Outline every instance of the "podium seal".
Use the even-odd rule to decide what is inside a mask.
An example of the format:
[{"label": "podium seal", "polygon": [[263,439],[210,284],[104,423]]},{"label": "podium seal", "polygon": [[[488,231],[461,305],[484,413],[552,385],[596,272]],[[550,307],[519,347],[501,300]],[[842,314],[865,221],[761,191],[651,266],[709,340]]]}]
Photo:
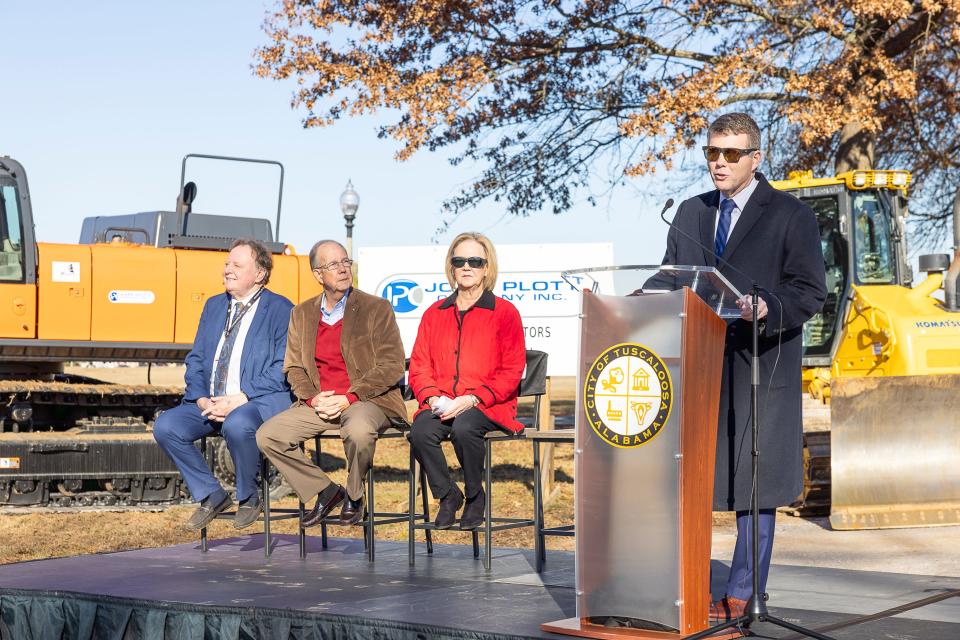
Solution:
[{"label": "podium seal", "polygon": [[669,418],[673,400],[673,389],[671,377],[663,360],[652,350],[638,343],[621,343],[609,347],[597,356],[586,377],[583,396],[585,413],[595,433],[608,444],[621,448],[634,448],[646,444],[659,434]]}]

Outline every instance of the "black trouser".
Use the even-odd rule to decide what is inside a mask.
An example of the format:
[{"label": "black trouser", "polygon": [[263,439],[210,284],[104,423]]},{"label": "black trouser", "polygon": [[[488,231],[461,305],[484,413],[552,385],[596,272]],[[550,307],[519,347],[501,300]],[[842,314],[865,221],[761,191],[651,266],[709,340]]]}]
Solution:
[{"label": "black trouser", "polygon": [[497,429],[497,425],[476,408],[470,408],[452,419],[443,422],[429,410],[421,412],[413,422],[410,439],[416,459],[425,470],[433,495],[438,498],[444,498],[454,485],[441,445],[443,440],[452,439],[455,452],[463,470],[465,496],[470,500],[482,489],[485,451],[484,436],[487,432]]}]

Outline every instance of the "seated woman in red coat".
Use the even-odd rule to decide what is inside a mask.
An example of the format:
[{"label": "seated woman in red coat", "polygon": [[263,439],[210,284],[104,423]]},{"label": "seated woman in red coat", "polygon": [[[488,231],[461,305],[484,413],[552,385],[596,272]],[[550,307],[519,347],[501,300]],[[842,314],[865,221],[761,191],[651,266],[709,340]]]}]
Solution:
[{"label": "seated woman in red coat", "polygon": [[[409,383],[420,405],[412,426],[411,440],[415,456],[425,470],[433,495],[441,499],[435,525],[440,530],[454,525],[457,512],[466,501],[460,524],[462,530],[473,530],[484,522],[485,502],[482,479],[485,450],[483,436],[494,428],[517,433],[523,428],[516,418],[518,386],[525,367],[524,331],[519,313],[512,304],[492,293],[497,277],[497,261],[495,249],[489,239],[478,233],[462,233],[454,239],[447,252],[446,274],[454,293],[445,299],[437,301],[423,315],[409,364]],[[460,490],[452,478],[440,445],[446,438],[451,440],[464,474],[464,492]]]}]

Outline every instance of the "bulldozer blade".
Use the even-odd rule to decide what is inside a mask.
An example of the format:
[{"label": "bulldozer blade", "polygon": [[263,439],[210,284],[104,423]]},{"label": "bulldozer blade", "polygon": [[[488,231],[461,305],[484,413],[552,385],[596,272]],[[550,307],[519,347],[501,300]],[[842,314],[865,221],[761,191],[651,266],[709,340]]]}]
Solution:
[{"label": "bulldozer blade", "polygon": [[831,384],[832,431],[831,436],[832,498],[830,520],[832,528],[842,530],[918,527],[960,524],[960,412],[957,408],[960,397],[960,375],[865,378],[835,378]]}]

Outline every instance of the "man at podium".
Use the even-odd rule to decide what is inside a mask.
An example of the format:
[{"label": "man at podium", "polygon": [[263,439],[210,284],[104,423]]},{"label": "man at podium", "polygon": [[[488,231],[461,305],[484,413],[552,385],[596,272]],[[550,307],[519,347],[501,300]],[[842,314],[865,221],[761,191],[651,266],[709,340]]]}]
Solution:
[{"label": "man at podium", "polygon": [[[663,265],[715,266],[740,292],[758,288],[760,390],[759,395],[760,440],[759,495],[759,585],[764,592],[771,558],[776,508],[793,502],[802,490],[802,439],[801,388],[802,324],[820,310],[826,296],[825,273],[817,221],[813,211],[794,196],[775,190],[758,170],[762,157],[759,127],[747,113],[726,113],[710,124],[704,154],[715,189],[682,202],[669,232]],[[710,605],[711,623],[723,622],[742,614],[752,591],[752,557],[750,551],[752,478],[751,473],[751,388],[752,304],[749,294],[738,301],[742,318],[728,321],[721,383],[713,510],[736,511],[738,535],[725,595]],[[662,273],[651,280],[655,288],[670,288]]]}]

